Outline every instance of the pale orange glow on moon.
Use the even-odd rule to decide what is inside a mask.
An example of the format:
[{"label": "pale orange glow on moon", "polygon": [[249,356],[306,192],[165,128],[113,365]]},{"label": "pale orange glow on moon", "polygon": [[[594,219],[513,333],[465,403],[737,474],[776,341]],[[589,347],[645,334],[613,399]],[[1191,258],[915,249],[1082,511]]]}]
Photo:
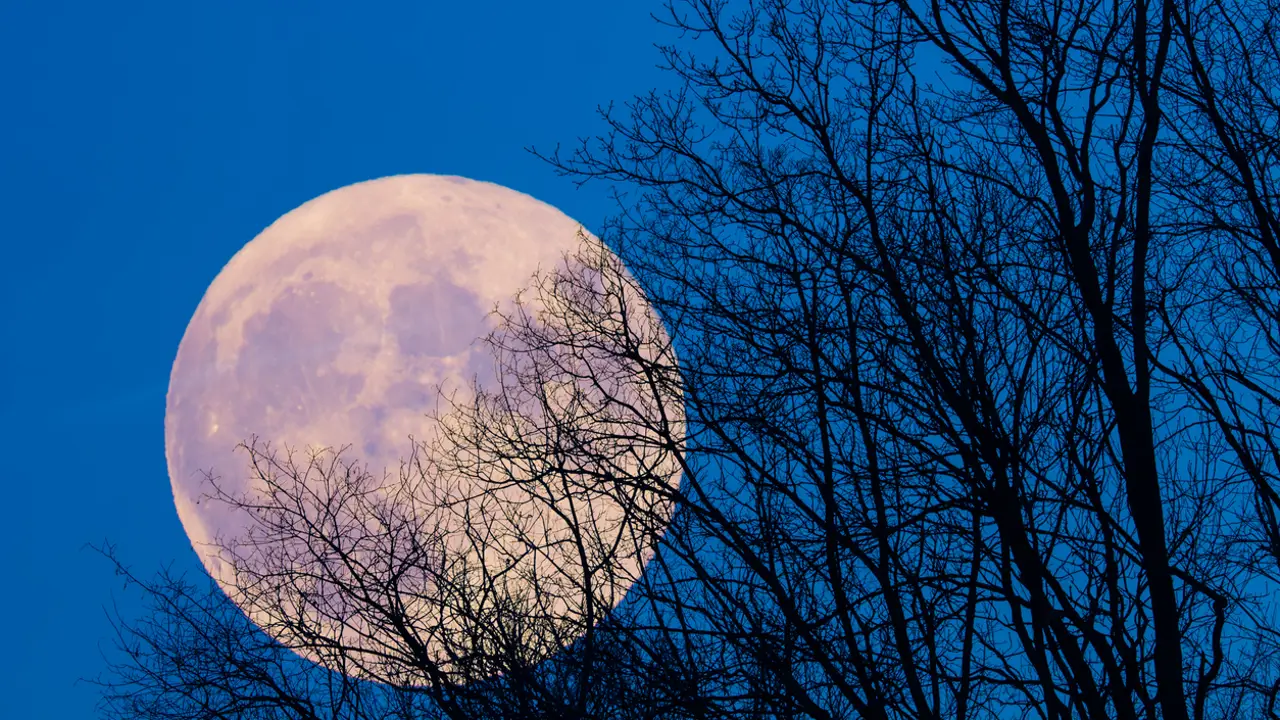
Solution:
[{"label": "pale orange glow on moon", "polygon": [[[550,206],[501,186],[448,176],[403,175],[354,184],[323,195],[282,216],[233,257],[209,287],[184,333],[171,374],[165,417],[166,454],[176,507],[186,532],[207,570],[234,599],[228,574],[211,542],[243,534],[247,520],[218,503],[202,502],[205,471],[212,471],[230,493],[253,491],[244,453],[231,450],[251,435],[297,447],[353,445],[350,452],[379,477],[387,468],[394,476],[411,447],[409,435],[422,439],[440,387],[465,393],[471,377],[491,386],[495,381],[491,357],[477,340],[494,327],[490,309],[510,306],[514,295],[540,269],[549,270],[578,245],[580,225]],[[646,557],[624,560],[623,576],[638,576]],[[550,513],[538,522],[553,535],[560,520]],[[605,519],[614,511],[600,499],[592,512]],[[667,481],[678,483],[678,469],[667,469]]]}]

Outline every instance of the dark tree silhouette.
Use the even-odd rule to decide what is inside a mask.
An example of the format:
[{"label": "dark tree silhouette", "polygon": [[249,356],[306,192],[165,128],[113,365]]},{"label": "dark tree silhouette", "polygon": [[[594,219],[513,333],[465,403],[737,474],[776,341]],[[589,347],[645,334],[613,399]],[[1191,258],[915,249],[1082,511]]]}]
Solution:
[{"label": "dark tree silhouette", "polygon": [[[417,479],[431,487],[456,476],[554,505],[556,495],[611,498],[631,546],[659,549],[620,609],[610,612],[608,549],[580,539],[575,583],[546,591],[574,622],[520,603],[500,605],[460,636],[453,665],[414,653],[389,656],[368,685],[325,674],[324,686],[283,685],[285,651],[245,633],[245,622],[169,585],[150,586],[149,596],[169,603],[143,624],[119,623],[128,651],[108,680],[107,711],[146,717],[290,717],[320,706],[327,717],[694,717],[1151,719],[1280,718],[1280,623],[1272,599],[1280,588],[1280,210],[1275,187],[1280,149],[1280,6],[1272,0],[1114,0],[1032,3],[1009,0],[686,0],[663,16],[689,39],[663,51],[675,88],[605,112],[611,132],[546,160],[578,180],[614,183],[621,212],[600,234],[626,262],[631,276],[598,254],[540,280],[537,291],[558,299],[558,320],[516,313],[491,340],[507,383],[464,409]],[[676,343],[678,367],[652,330],[628,331],[626,291],[632,284],[656,306]],[[377,559],[422,571],[431,553]],[[433,537],[419,513],[401,514],[413,537]],[[491,597],[482,578],[449,602]],[[356,662],[352,647],[333,646],[333,662]],[[305,638],[306,616],[281,614]],[[679,460],[678,487],[662,463]],[[166,713],[176,696],[192,711]],[[301,672],[289,682],[323,682]]]}]

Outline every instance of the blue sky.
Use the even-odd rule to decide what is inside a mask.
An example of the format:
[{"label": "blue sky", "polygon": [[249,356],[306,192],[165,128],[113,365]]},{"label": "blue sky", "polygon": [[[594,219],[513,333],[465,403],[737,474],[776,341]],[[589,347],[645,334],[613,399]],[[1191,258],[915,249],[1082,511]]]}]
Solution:
[{"label": "blue sky", "polygon": [[583,0],[434,2],[139,1],[122,3],[7,0],[0,5],[0,337],[0,432],[7,449],[3,471],[0,616],[9,618],[8,650],[0,656],[0,718],[83,718],[92,716],[97,690],[75,679],[99,674],[110,631],[103,608],[117,600],[127,616],[133,599],[86,544],[110,540],[133,566],[147,574],[165,564],[200,572],[173,508],[163,449],[163,414],[168,375],[180,338],[207,285],[231,256],[278,216],[327,190],[379,176],[413,172],[458,174],[511,187],[556,206],[592,229],[612,208],[603,187],[576,188],[522,148],[548,149],[602,129],[594,108],[612,101],[622,102],[663,82],[652,43],[665,37],[649,16],[658,3]]}]

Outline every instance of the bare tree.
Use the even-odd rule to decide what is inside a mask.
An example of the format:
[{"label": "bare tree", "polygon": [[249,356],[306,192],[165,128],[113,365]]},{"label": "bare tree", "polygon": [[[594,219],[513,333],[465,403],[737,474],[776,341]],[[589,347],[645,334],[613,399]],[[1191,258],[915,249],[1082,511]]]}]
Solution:
[{"label": "bare tree", "polygon": [[[734,508],[707,528],[754,583],[734,601],[749,609],[732,632],[748,655],[759,633],[794,628],[798,650],[774,663],[797,710],[816,716],[1224,717],[1275,712],[1274,618],[1259,600],[1276,590],[1249,551],[1273,528],[1274,484],[1256,468],[1248,479],[1224,461],[1230,448],[1257,448],[1239,465],[1262,469],[1269,410],[1251,410],[1249,423],[1212,408],[1228,396],[1237,409],[1267,393],[1275,355],[1266,320],[1224,322],[1237,307],[1267,307],[1277,284],[1265,251],[1274,228],[1275,8],[1231,3],[900,3],[689,2],[671,10],[670,23],[711,45],[712,62],[669,47],[667,57],[681,90],[639,99],[625,116],[609,115],[614,134],[553,161],[572,174],[638,186],[609,235],[684,340],[690,416],[700,455],[718,460],[713,474],[688,473],[696,505]],[[929,65],[945,73],[941,90],[924,83]],[[768,597],[768,613],[748,603]]]},{"label": "bare tree", "polygon": [[[446,478],[556,510],[593,534],[559,537],[579,570],[475,620],[447,661],[400,649],[360,671],[387,683],[382,698],[429,695],[424,711],[463,717],[683,717],[1187,719],[1280,717],[1280,620],[1274,612],[1280,557],[1280,217],[1276,200],[1280,71],[1276,3],[1241,0],[1125,0],[1031,3],[1008,0],[690,0],[669,6],[665,22],[691,38],[663,51],[676,88],[604,113],[612,132],[547,160],[576,179],[618,184],[621,214],[600,233],[628,266],[591,253],[537,283],[550,313],[514,313],[491,340],[505,383],[462,407],[408,484],[447,488]],[[452,501],[360,510],[354,517],[391,513],[423,550],[381,548],[346,584],[439,568],[428,508]],[[433,580],[451,608],[494,596],[490,577],[474,584]],[[643,574],[590,537],[614,537],[656,552]],[[278,615],[302,648],[310,621],[295,602]],[[658,309],[680,361],[651,317],[634,324],[640,295]],[[573,513],[601,499],[618,510],[585,523]],[[352,644],[312,644],[354,663]],[[173,637],[153,626],[133,627],[139,638]],[[284,547],[294,528],[262,547]]]}]

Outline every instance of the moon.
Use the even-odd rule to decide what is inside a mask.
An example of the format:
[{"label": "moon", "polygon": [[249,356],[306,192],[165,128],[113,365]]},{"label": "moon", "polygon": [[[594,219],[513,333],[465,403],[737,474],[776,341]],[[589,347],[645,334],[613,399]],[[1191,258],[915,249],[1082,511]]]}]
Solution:
[{"label": "moon", "polygon": [[[432,415],[442,391],[467,399],[473,381],[481,388],[501,388],[506,381],[482,339],[498,325],[492,310],[515,309],[517,295],[537,273],[557,268],[583,242],[602,244],[556,208],[503,186],[451,176],[415,174],[388,177],[350,185],[322,195],[285,214],[237,252],[210,284],[183,334],[171,372],[165,415],[165,448],[174,501],[181,523],[206,570],[255,623],[286,645],[292,640],[264,608],[246,605],[220,547],[249,533],[253,520],[245,511],[209,499],[208,475],[218,478],[220,488],[234,495],[263,490],[236,446],[255,435],[276,447],[333,448],[347,446],[373,476],[395,475],[417,439],[440,431]],[[488,545],[477,550],[475,542],[446,542],[447,552],[466,554],[492,572],[509,571],[511,593],[537,595],[563,558],[544,558],[539,570],[512,567],[533,562],[513,535],[536,532],[554,548],[583,508],[564,514],[554,499],[506,534],[487,531]],[[464,622],[444,604],[432,608],[424,599],[414,630],[435,661],[448,665],[440,638]],[[342,617],[324,626],[335,642],[395,649],[404,639],[379,635],[363,619]],[[605,547],[620,534],[619,507],[606,493],[589,500],[592,530]],[[619,577],[637,579],[651,552],[638,550],[614,559]],[[444,526],[454,538],[476,537],[475,517],[456,513]],[[658,467],[659,482],[678,486],[679,467],[669,462]],[[323,653],[293,647],[302,656],[339,670]],[[628,588],[624,581],[611,600],[616,606]],[[566,612],[574,603],[562,598],[553,609]],[[641,296],[642,317],[657,317]]]}]

